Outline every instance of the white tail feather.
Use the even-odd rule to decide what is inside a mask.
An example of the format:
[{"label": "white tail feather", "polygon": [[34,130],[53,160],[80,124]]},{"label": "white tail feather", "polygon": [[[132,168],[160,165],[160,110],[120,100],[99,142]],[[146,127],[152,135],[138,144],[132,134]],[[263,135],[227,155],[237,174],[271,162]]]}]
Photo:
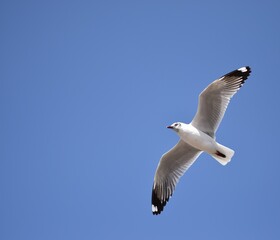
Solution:
[{"label": "white tail feather", "polygon": [[217,144],[217,149],[216,153],[210,155],[220,163],[220,164],[225,165],[230,162],[234,154],[234,150],[233,150],[218,143]]}]

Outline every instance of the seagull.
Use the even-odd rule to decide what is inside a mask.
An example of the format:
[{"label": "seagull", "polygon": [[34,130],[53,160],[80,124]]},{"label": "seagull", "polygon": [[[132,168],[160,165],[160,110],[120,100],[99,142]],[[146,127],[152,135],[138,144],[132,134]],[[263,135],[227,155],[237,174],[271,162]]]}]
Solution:
[{"label": "seagull", "polygon": [[252,71],[249,66],[245,66],[233,71],[219,78],[206,87],[199,95],[199,102],[197,111],[192,121],[188,124],[180,122],[176,122],[166,128],[172,129],[179,135],[180,139],[176,145],[162,156],[156,170],[152,190],[152,197],[151,201],[152,205],[152,213],[156,215],[160,214],[163,210],[170,197],[171,197],[179,180],[189,167],[192,165],[202,152],[208,153],[222,165],[229,163],[234,154],[234,150],[222,145],[215,140],[215,134],[225,113],[230,100],[242,86]]}]

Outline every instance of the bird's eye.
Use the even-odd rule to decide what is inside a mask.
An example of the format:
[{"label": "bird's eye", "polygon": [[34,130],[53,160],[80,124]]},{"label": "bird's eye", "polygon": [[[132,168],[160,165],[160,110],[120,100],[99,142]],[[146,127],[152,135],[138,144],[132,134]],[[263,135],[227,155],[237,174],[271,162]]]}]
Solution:
[{"label": "bird's eye", "polygon": [[179,124],[177,123],[173,126],[177,127]]}]

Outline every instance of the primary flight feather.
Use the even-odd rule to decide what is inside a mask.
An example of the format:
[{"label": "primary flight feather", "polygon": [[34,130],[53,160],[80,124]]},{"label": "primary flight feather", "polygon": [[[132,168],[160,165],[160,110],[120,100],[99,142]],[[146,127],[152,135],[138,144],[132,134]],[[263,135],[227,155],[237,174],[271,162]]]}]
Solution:
[{"label": "primary flight feather", "polygon": [[152,191],[152,210],[153,214],[158,215],[163,211],[164,207],[175,190],[176,185],[180,178],[185,172],[194,162],[202,152],[206,152],[223,165],[226,165],[231,159],[234,154],[233,150],[218,143],[215,139],[215,134],[224,115],[231,98],[241,87],[250,74],[251,70],[250,67],[246,66],[231,72],[219,78],[206,87],[200,94],[198,108],[195,116],[190,124],[187,124],[179,122],[174,123],[168,127],[176,132],[180,138],[179,142],[170,150],[162,156],[155,173]]}]

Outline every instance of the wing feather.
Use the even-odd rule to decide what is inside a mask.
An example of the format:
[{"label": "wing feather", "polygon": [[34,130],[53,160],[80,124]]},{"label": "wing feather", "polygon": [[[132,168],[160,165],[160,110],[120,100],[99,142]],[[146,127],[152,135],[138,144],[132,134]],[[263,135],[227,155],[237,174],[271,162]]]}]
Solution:
[{"label": "wing feather", "polygon": [[181,140],[172,148],[172,149],[163,155],[159,163],[155,174],[153,187],[152,192],[152,208],[153,214],[160,214],[170,197],[171,197],[180,178],[185,172],[193,163],[201,153],[201,151],[192,147],[188,144]]},{"label": "wing feather", "polygon": [[251,69],[247,66],[248,67],[243,67],[229,73],[216,80],[206,87],[201,93],[199,97],[199,101],[197,113],[191,123],[194,126],[211,136],[214,137],[216,132],[224,115],[230,100],[237,91],[241,88],[245,81],[251,73]]}]

